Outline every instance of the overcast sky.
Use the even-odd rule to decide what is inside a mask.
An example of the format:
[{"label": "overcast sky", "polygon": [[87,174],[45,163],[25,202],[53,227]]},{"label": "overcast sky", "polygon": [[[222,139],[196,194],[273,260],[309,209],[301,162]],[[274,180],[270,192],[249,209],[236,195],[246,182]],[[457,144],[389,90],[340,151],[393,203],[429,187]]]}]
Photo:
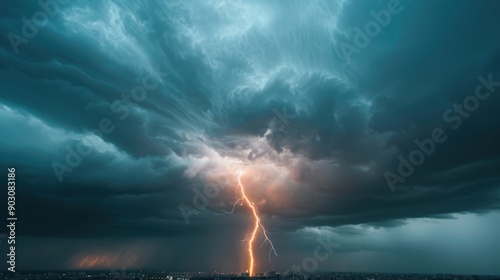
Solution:
[{"label": "overcast sky", "polygon": [[[35,1],[3,1],[0,5],[0,129],[0,166],[17,168],[17,269],[141,269],[245,271],[247,265],[245,237],[253,225],[249,208],[237,204],[232,215],[220,215],[232,209],[239,196],[237,182],[238,170],[244,170],[242,180],[279,255],[268,258],[269,245],[258,236],[256,271],[285,271],[314,258],[319,238],[339,245],[324,261],[316,260],[318,270],[500,274],[500,172],[500,122],[499,113],[500,49],[498,1],[384,1],[333,0],[329,1],[74,1],[43,7]],[[4,238],[0,247],[7,250]]]}]

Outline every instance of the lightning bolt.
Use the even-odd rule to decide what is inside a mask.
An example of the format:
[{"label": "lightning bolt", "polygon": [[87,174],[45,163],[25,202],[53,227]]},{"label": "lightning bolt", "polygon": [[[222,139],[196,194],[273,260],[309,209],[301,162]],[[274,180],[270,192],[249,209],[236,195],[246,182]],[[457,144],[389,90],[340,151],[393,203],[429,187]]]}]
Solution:
[{"label": "lightning bolt", "polygon": [[271,248],[269,252],[269,259],[272,251],[277,257],[277,253],[271,240],[268,238],[266,230],[262,224],[255,205],[250,199],[246,196],[244,187],[241,181],[241,176],[244,174],[241,170],[238,175],[238,184],[241,191],[242,198],[238,199],[234,206],[239,202],[244,202],[251,208],[254,219],[254,225],[253,230],[250,235],[250,240],[247,235],[246,241],[248,238],[248,243],[249,265],[249,269],[248,269],[250,277],[254,276],[254,271],[255,261],[253,253],[253,244],[255,240],[258,231],[260,228],[264,236],[264,240],[263,244],[269,242]]}]

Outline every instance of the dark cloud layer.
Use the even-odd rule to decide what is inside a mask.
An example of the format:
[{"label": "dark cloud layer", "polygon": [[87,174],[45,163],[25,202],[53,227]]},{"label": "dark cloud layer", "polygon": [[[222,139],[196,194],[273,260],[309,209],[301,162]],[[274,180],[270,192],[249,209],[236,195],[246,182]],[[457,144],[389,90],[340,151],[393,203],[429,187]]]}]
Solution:
[{"label": "dark cloud layer", "polygon": [[[39,252],[19,263],[22,268],[75,268],[78,259],[96,253],[133,267],[164,267],[158,258],[171,262],[172,269],[241,269],[240,240],[245,237],[247,210],[238,206],[233,216],[212,215],[231,208],[237,198],[234,189],[235,169],[249,168],[255,176],[246,181],[264,219],[285,255],[261,267],[285,270],[313,252],[315,234],[333,233],[346,248],[322,269],[357,270],[352,252],[394,252],[389,259],[403,253],[377,238],[394,238],[392,231],[409,232],[426,217],[450,223],[457,213],[475,213],[483,225],[499,227],[496,212],[500,207],[500,142],[497,89],[454,129],[457,121],[448,120],[442,115],[474,94],[480,77],[500,81],[500,40],[494,33],[500,22],[496,13],[500,5],[497,1],[400,1],[401,11],[364,47],[356,46],[356,27],[363,28],[374,19],[371,12],[386,9],[390,1],[366,2],[342,0],[304,2],[264,1],[209,1],[203,2],[169,1],[74,1],[59,4],[36,34],[14,47],[11,34],[26,37],[23,16],[29,19],[43,8],[35,2],[7,1],[0,4],[2,39],[0,43],[0,122],[3,133],[0,142],[0,165],[17,167],[19,237]],[[414,140],[430,138],[435,128],[442,128],[448,138],[392,193],[383,174],[387,171],[398,174],[399,154],[406,158],[417,147]],[[222,185],[220,192],[200,214],[192,215],[188,226],[179,210],[179,203],[193,206],[193,197],[210,181]],[[473,264],[467,267],[471,273],[499,273],[498,269]],[[405,271],[437,271],[432,264],[404,266]],[[346,60],[341,45],[347,43],[360,49]],[[69,156],[80,148],[93,149],[79,160]],[[44,247],[47,241],[58,254],[48,257]],[[369,270],[392,270],[383,264],[365,267]],[[489,262],[495,253],[484,253],[477,261]],[[235,256],[222,266],[213,261]],[[440,241],[449,231],[438,229]],[[464,223],[472,223],[470,216],[460,216]],[[56,175],[53,164],[66,172]],[[422,252],[418,250],[408,258],[418,258]],[[487,236],[489,242],[499,242],[497,237]],[[395,244],[412,247],[400,239]],[[447,267],[460,263],[452,258]]]}]

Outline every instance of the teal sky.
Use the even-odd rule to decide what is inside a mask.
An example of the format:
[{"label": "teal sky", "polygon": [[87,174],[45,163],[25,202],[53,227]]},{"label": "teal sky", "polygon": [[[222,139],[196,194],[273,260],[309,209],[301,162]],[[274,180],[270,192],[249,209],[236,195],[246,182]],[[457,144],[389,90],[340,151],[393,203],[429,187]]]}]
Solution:
[{"label": "teal sky", "polygon": [[[498,115],[500,70],[499,1],[406,0],[256,1],[69,1],[43,0],[39,1],[4,1],[0,6],[0,86],[0,167],[16,167],[18,179],[18,269],[144,269],[244,271],[247,261],[244,239],[252,225],[250,209],[236,204],[232,215],[225,215],[239,198],[236,181],[239,170],[244,170],[243,182],[279,255],[268,258],[269,245],[258,236],[256,271],[286,271],[312,257],[320,236],[340,245],[314,270],[484,274],[499,274],[500,186],[500,119]],[[4,267],[6,256],[0,255]]]}]

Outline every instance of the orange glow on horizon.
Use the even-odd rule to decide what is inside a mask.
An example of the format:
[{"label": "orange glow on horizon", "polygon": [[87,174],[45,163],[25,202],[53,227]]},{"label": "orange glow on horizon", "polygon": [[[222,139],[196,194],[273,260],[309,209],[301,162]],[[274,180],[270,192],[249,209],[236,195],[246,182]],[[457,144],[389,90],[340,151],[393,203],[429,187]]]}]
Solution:
[{"label": "orange glow on horizon", "polygon": [[119,254],[108,253],[104,253],[89,253],[84,256],[86,257],[79,258],[75,264],[75,267],[78,267],[78,269],[104,269],[122,266],[123,267],[127,267],[137,265],[138,259],[135,255],[130,255],[124,258],[120,258]]}]

